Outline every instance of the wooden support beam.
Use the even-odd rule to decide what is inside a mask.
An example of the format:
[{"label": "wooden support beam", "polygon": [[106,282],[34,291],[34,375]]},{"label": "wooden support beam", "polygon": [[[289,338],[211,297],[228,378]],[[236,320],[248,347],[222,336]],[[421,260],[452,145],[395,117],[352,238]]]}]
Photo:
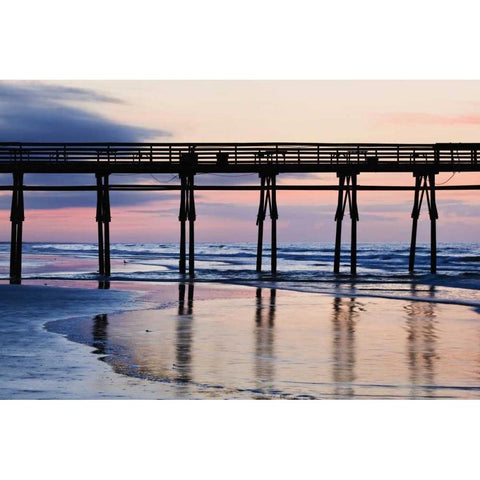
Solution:
[{"label": "wooden support beam", "polygon": [[23,180],[23,173],[15,172],[13,175],[13,185],[11,209],[10,222],[11,220],[11,237],[10,260],[10,284],[21,284],[22,258],[22,235],[24,216]]},{"label": "wooden support beam", "polygon": [[98,234],[98,251],[99,273],[101,276],[105,275],[104,252],[103,220],[103,195],[102,174],[96,174],[97,188],[97,197],[96,218]]},{"label": "wooden support beam", "polygon": [[260,200],[256,224],[258,228],[257,257],[256,266],[256,272],[261,272],[262,268],[263,242],[263,227],[268,209],[271,220],[271,273],[275,276],[277,269],[277,228],[278,212],[276,194],[276,173],[262,173],[259,174],[261,179],[260,192]]},{"label": "wooden support beam", "polygon": [[23,191],[21,190],[21,186],[23,182],[23,174],[18,174],[18,185],[19,189],[18,194],[18,205],[17,234],[16,265],[16,269],[15,276],[19,283],[21,282],[22,261],[23,233],[24,209],[24,202]]},{"label": "wooden support beam", "polygon": [[261,180],[260,195],[259,209],[258,210],[256,225],[258,226],[257,254],[256,263],[256,271],[261,273],[262,267],[262,260],[263,238],[263,226],[265,218],[265,176],[260,176]]},{"label": "wooden support beam", "polygon": [[420,193],[422,178],[421,176],[415,176],[415,184],[414,203],[411,215],[412,221],[412,228],[410,249],[409,262],[409,272],[413,272],[414,270],[416,248],[417,230],[418,220],[420,212],[421,198],[423,198],[423,193],[420,198]]},{"label": "wooden support beam", "polygon": [[96,216],[98,235],[98,251],[99,273],[102,276],[111,276],[110,246],[110,236],[109,225],[111,218],[109,195],[109,187],[108,174],[96,173],[97,191],[97,201]]},{"label": "wooden support beam", "polygon": [[351,228],[351,275],[356,275],[357,269],[357,223],[359,219],[358,214],[357,200],[356,179],[356,175],[351,175],[351,202],[350,206]]},{"label": "wooden support beam", "polygon": [[436,273],[437,269],[437,261],[436,228],[436,221],[438,218],[438,213],[436,205],[435,182],[435,174],[429,174],[430,192],[429,213],[431,224],[431,273]]},{"label": "wooden support beam", "polygon": [[180,229],[180,250],[179,267],[179,271],[182,275],[186,273],[186,221],[187,217],[186,212],[186,203],[185,199],[186,195],[186,179],[185,175],[180,177],[181,182],[181,186],[180,209],[179,213]]},{"label": "wooden support beam", "polygon": [[339,176],[339,184],[338,195],[337,208],[335,216],[336,226],[335,248],[334,259],[334,273],[339,273],[340,269],[341,247],[341,242],[342,224],[344,213],[345,207],[343,199],[344,195],[345,176]]},{"label": "wooden support beam", "polygon": [[277,226],[278,212],[276,196],[276,176],[272,174],[270,181],[270,205],[271,231],[271,272],[274,276],[277,271]]},{"label": "wooden support beam", "polygon": [[195,241],[194,228],[196,216],[194,193],[195,188],[194,183],[194,174],[190,172],[180,175],[181,183],[181,192],[179,217],[180,225],[180,250],[179,269],[180,273],[185,274],[186,272],[186,223],[188,219],[189,233],[189,253],[188,258],[189,274],[190,278],[194,276],[195,255]]},{"label": "wooden support beam", "polygon": [[[11,231],[10,254],[10,272],[9,270],[10,278],[10,283],[15,283],[14,281],[16,274],[16,262],[17,240],[17,223],[12,220],[14,209],[14,201],[16,205],[16,201],[12,197],[11,220]],[[16,192],[12,196],[16,196]]]},{"label": "wooden support beam", "polygon": [[109,194],[109,187],[108,174],[104,175],[103,200],[104,204],[103,208],[104,212],[104,239],[105,245],[104,249],[105,263],[105,275],[110,277],[111,273],[110,246],[110,234],[109,225],[111,221],[111,216]]},{"label": "wooden support beam", "polygon": [[346,207],[348,202],[351,224],[351,244],[350,265],[351,275],[356,275],[357,265],[357,223],[359,219],[357,200],[357,178],[358,173],[347,173],[343,174],[338,174],[339,181],[337,207],[335,215],[336,227],[336,232],[334,258],[334,273],[340,273],[341,243],[342,223]]},{"label": "wooden support beam", "polygon": [[[187,212],[189,223],[189,276],[194,278],[195,260],[195,245],[194,228],[196,217],[195,203],[194,194],[194,175],[190,175],[188,179],[188,187],[189,185],[188,197]],[[190,286],[189,291],[190,293]]]},{"label": "wooden support beam", "polygon": [[427,203],[431,227],[430,232],[431,257],[430,266],[431,273],[436,273],[437,268],[436,235],[436,221],[438,218],[438,211],[436,206],[435,181],[435,173],[422,174],[414,174],[415,178],[415,186],[414,203],[411,216],[412,218],[412,230],[409,260],[409,271],[414,273],[415,265],[415,257],[418,219],[420,215],[423,199],[425,196]]},{"label": "wooden support beam", "polygon": [[189,276],[192,277],[194,276],[195,264],[195,251],[194,228],[194,220],[189,219],[189,253],[188,257],[189,261]]}]

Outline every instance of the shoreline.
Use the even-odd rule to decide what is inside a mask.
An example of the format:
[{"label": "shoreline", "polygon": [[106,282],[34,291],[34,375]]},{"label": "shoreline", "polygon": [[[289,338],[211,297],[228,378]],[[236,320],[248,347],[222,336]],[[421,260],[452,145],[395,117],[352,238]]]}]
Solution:
[{"label": "shoreline", "polygon": [[[100,311],[112,316],[167,308],[178,303],[178,284],[143,285],[144,289],[136,282],[132,285],[122,284],[120,289],[100,290],[94,286],[95,282],[73,281],[66,285],[44,285],[32,284],[14,285],[0,284],[0,295],[6,296],[0,324],[0,360],[1,366],[0,399],[177,399],[174,386],[142,378],[136,378],[115,372],[110,364],[100,360],[97,355],[92,355],[94,348],[86,343],[72,341],[64,335],[50,331],[45,327],[49,323],[59,321],[87,321]],[[17,304],[26,299],[30,300],[20,312]],[[206,294],[196,300],[200,301],[212,298],[212,294]],[[31,296],[36,294],[36,300],[32,303]],[[162,292],[159,296],[159,286]]]},{"label": "shoreline", "polygon": [[[195,329],[214,315],[231,319],[229,324],[232,331],[225,329],[223,335],[232,335],[246,311],[248,329],[255,316],[257,336],[251,339],[259,345],[252,368],[257,372],[268,371],[276,364],[268,360],[273,353],[270,336],[281,327],[276,318],[274,331],[268,327],[268,315],[281,316],[283,311],[290,309],[294,324],[315,310],[328,312],[338,299],[346,325],[333,335],[346,335],[350,317],[346,305],[354,305],[354,315],[362,315],[362,305],[367,304],[377,312],[367,321],[382,322],[379,305],[389,305],[392,311],[412,302],[417,305],[421,315],[431,316],[425,303],[440,312],[445,309],[465,316],[466,309],[474,309],[479,306],[422,297],[404,298],[349,291],[321,292],[296,291],[292,286],[285,290],[282,285],[264,282],[260,285],[247,285],[184,281],[184,312],[180,315],[179,282],[138,282],[112,281],[110,290],[98,289],[98,282],[79,280],[70,281],[56,280],[45,286],[43,280],[26,280],[23,285],[0,285],[0,292],[5,296],[8,291],[10,313],[21,318],[20,324],[9,322],[17,330],[13,339],[14,344],[23,334],[26,343],[13,349],[11,363],[7,362],[7,372],[2,367],[2,376],[6,376],[0,391],[0,398],[124,398],[128,399],[159,398],[165,399],[190,398],[239,398],[331,398],[348,398],[349,389],[356,391],[356,398],[364,398],[360,391],[381,388],[370,382],[355,382],[353,377],[339,377],[337,387],[348,392],[319,397],[312,393],[292,397],[281,388],[273,388],[266,391],[246,385],[238,389],[214,387],[219,382],[189,381],[187,390],[183,381],[178,382],[166,375],[159,380],[155,375],[140,374],[122,365],[116,370],[111,360],[99,362],[99,355],[92,355],[96,349],[92,341],[76,340],[68,337],[82,325],[89,325],[86,331],[91,336],[93,318],[101,313],[124,325],[125,330],[120,344],[127,338],[140,339],[141,332],[156,331],[150,327],[137,327],[135,322],[145,322],[154,316],[168,317],[171,325],[177,324],[182,329],[187,328],[195,315]],[[450,382],[434,387],[432,396],[440,397],[444,395],[477,396],[477,391],[470,385],[455,385]],[[407,390],[407,382],[402,386],[385,384],[375,398],[396,398],[399,389]],[[315,392],[321,385],[330,392],[332,383],[307,381],[297,382],[299,387]],[[410,395],[424,395],[433,388],[425,384],[410,385]],[[37,302],[29,302],[24,312],[19,311],[20,298],[31,299],[32,293],[37,295]],[[195,290],[193,308],[189,312],[188,283],[193,283]],[[223,337],[214,329],[204,334],[205,339],[217,342]],[[39,365],[33,364],[27,353],[38,349],[42,360]],[[2,324],[3,345],[9,346],[8,325],[4,320]],[[258,310],[258,295],[263,290],[270,293]],[[340,348],[349,350],[354,347],[353,338],[346,343],[340,343]],[[157,355],[154,350],[136,356],[141,359]],[[46,326],[53,323],[61,325],[60,331],[54,332]],[[238,305],[237,322],[232,317],[234,305]],[[349,361],[341,349],[338,353],[342,362]],[[25,355],[23,367],[17,365],[17,358]],[[208,358],[208,352],[201,352],[196,358]],[[297,309],[302,308],[304,313],[295,320]],[[47,378],[47,388],[43,390],[41,378]],[[272,291],[276,291],[277,305],[272,300]],[[305,324],[299,332],[311,328],[311,324]],[[247,338],[251,333],[245,332],[238,338]],[[471,317],[477,325],[479,319],[472,313]],[[183,337],[181,331],[177,334],[177,341]],[[325,332],[320,335],[330,337],[332,333]],[[311,301],[318,307],[307,307]],[[19,299],[11,298],[21,292]],[[427,336],[425,342],[435,341]],[[170,348],[166,343],[161,349]],[[5,361],[5,350],[1,356]]]},{"label": "shoreline", "polygon": [[[455,284],[429,283],[420,282],[412,283],[398,281],[386,283],[373,283],[366,281],[351,280],[347,279],[334,283],[328,280],[308,281],[298,281],[271,279],[251,281],[214,280],[185,277],[179,280],[138,279],[140,280],[113,278],[109,280],[79,279],[69,279],[45,277],[43,278],[27,278],[22,280],[22,285],[51,286],[70,288],[104,289],[144,292],[155,290],[157,286],[178,284],[215,285],[221,288],[225,287],[272,288],[277,290],[333,296],[350,297],[381,298],[395,300],[405,300],[457,305],[471,307],[480,310],[480,289],[474,287]],[[474,292],[478,292],[478,298],[462,298],[463,294],[469,296]],[[0,285],[9,285],[8,279],[0,279]],[[108,283],[109,287],[99,286]],[[387,288],[391,286],[404,288]],[[434,295],[441,294],[440,298]],[[405,295],[408,291],[411,295]]]},{"label": "shoreline", "polygon": [[[414,367],[417,374],[404,371],[397,374],[405,379],[398,384],[388,378],[389,372],[383,371],[384,381],[369,377],[371,368],[385,368],[377,361],[365,370],[365,361],[353,360],[359,353],[355,338],[350,330],[363,323],[374,351],[389,338],[394,352],[403,355],[398,349],[398,340],[403,341],[404,308],[413,308],[413,312],[420,315],[421,325],[410,324],[413,329],[409,336],[425,335],[426,347],[435,341],[435,333],[418,329],[426,320],[432,329],[437,315],[479,322],[475,315],[469,314],[470,308],[456,305],[436,306],[434,310],[415,299],[416,307],[401,299],[388,300],[382,299],[356,300],[302,292],[279,292],[272,298],[272,289],[265,289],[263,304],[258,307],[259,296],[250,287],[235,298],[219,298],[209,294],[204,297],[205,302],[195,300],[192,308],[181,313],[177,305],[166,306],[162,311],[151,309],[109,316],[107,321],[94,325],[90,319],[84,319],[82,329],[75,320],[69,324],[58,322],[60,331],[75,337],[68,339],[95,347],[102,338],[104,326],[108,324],[108,350],[99,353],[106,354],[108,363],[114,371],[137,379],[168,385],[177,390],[176,398],[296,398],[300,399],[343,398],[477,398],[480,392],[476,384],[460,384],[447,377],[439,384],[431,383],[428,363]],[[339,349],[332,359],[343,364],[339,371],[332,364],[334,381],[320,378],[325,374],[318,352],[327,352],[332,334],[327,331],[332,301],[335,310],[340,308],[334,328],[335,350]],[[319,322],[314,311],[326,311],[328,323],[316,334],[307,332]],[[245,371],[231,368],[246,362],[246,366],[262,378],[258,385]],[[397,320],[388,326],[386,332],[392,330],[398,333],[380,333],[385,327],[385,307]],[[285,371],[284,361],[295,363],[295,382]],[[287,353],[294,345],[288,346],[299,334],[303,340],[294,349],[295,353]],[[351,361],[362,371],[363,378],[356,379]],[[298,311],[299,304],[305,310],[301,318],[294,319],[291,315]],[[281,342],[278,336],[286,327],[288,335]],[[323,347],[315,346],[320,339],[327,344]],[[213,365],[222,365],[221,370],[211,370]],[[281,354],[278,348],[282,345],[288,349]],[[92,328],[100,337],[91,336]],[[310,349],[308,344],[316,338]],[[253,351],[251,341],[257,345]],[[249,318],[244,318],[243,310]]]}]

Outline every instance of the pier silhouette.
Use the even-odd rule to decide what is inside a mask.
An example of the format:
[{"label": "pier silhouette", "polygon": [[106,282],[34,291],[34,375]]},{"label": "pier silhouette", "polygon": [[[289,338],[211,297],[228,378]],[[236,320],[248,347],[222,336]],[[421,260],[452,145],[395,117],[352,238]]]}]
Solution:
[{"label": "pier silhouette", "polygon": [[[305,191],[329,190],[338,192],[337,209],[333,216],[336,226],[333,272],[340,273],[342,224],[347,208],[351,223],[350,275],[357,273],[357,224],[360,219],[357,198],[357,191],[413,191],[412,230],[408,271],[414,272],[418,221],[424,197],[427,204],[430,222],[430,271],[435,274],[437,267],[436,225],[438,217],[436,202],[436,190],[480,190],[480,185],[435,185],[435,177],[441,172],[480,172],[478,160],[479,143],[391,144],[372,143],[352,144],[304,143],[84,143],[28,143],[2,142],[0,146],[0,173],[12,175],[12,184],[0,186],[0,190],[12,192],[11,215],[10,283],[20,283],[22,268],[22,230],[25,219],[24,204],[24,193],[34,191],[93,191],[97,197],[96,220],[98,227],[98,260],[100,277],[108,280],[111,275],[110,246],[110,191],[180,191],[178,220],[180,224],[179,273],[187,274],[193,278],[195,274],[195,191],[224,190],[258,191],[260,195],[257,219],[258,234],[256,270],[262,272],[264,222],[268,213],[271,219],[271,249],[270,268],[273,275],[277,274],[277,222],[279,215],[276,192],[280,190]],[[26,185],[24,175],[33,173],[52,174],[91,174],[96,181],[89,185]],[[260,181],[258,185],[195,185],[196,173],[257,173]],[[109,175],[122,174],[178,174],[179,182],[176,186],[169,183],[152,185],[134,184],[109,184]],[[277,185],[277,175],[290,173],[335,173],[336,184],[327,185]],[[367,186],[357,183],[360,173],[411,173],[414,180],[412,186],[386,185]],[[187,221],[188,225],[188,256],[187,251]]]}]

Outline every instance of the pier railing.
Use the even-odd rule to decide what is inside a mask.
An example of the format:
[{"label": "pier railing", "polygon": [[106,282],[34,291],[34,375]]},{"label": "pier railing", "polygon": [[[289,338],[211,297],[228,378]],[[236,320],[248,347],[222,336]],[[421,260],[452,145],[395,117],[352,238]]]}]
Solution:
[{"label": "pier railing", "polygon": [[480,144],[453,143],[421,144],[375,144],[371,143],[351,144],[316,143],[283,143],[110,143],[0,143],[0,162],[26,162],[31,161],[54,162],[106,162],[110,163],[123,162],[157,162],[177,164],[183,162],[225,165],[261,165],[265,164],[312,165],[358,165],[373,167],[380,162],[401,165],[476,165]]}]

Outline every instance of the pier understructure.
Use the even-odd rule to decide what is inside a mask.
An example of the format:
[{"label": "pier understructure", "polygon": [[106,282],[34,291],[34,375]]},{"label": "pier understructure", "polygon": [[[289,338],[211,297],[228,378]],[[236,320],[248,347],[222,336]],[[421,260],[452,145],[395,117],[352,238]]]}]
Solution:
[{"label": "pier understructure", "polygon": [[[0,190],[12,192],[11,215],[10,283],[20,283],[22,276],[22,230],[25,219],[24,194],[33,191],[92,191],[96,196],[96,221],[98,225],[98,274],[106,283],[112,274],[110,254],[110,191],[178,191],[180,232],[179,255],[179,272],[191,278],[195,277],[195,192],[211,190],[259,191],[259,204],[256,222],[258,232],[256,271],[262,273],[265,220],[270,217],[271,236],[270,247],[270,272],[273,277],[277,274],[277,222],[279,218],[277,190],[312,191],[330,190],[338,193],[337,209],[332,216],[336,223],[335,244],[333,255],[333,273],[341,274],[342,225],[345,214],[349,215],[351,223],[349,275],[357,275],[357,225],[360,219],[357,195],[359,191],[413,191],[412,228],[408,271],[414,273],[418,221],[422,205],[426,203],[430,222],[430,272],[437,273],[437,251],[436,228],[438,217],[436,201],[437,192],[444,190],[480,190],[480,185],[436,185],[435,176],[442,172],[480,172],[477,160],[480,143],[386,144],[278,143],[115,143],[14,143],[2,142],[0,146],[0,174],[11,174],[11,183],[0,186]],[[95,182],[87,185],[27,185],[24,180],[27,174],[91,174]],[[258,174],[259,182],[255,185],[233,184],[195,185],[195,175],[200,174]],[[360,185],[359,180],[361,173],[412,173],[413,185]],[[331,173],[336,182],[328,185],[276,184],[280,174]],[[132,179],[142,174],[167,174],[177,176],[177,185],[170,182],[152,184],[110,184],[109,177],[114,174],[130,174]],[[187,226],[188,230],[188,255],[187,250]]]}]

